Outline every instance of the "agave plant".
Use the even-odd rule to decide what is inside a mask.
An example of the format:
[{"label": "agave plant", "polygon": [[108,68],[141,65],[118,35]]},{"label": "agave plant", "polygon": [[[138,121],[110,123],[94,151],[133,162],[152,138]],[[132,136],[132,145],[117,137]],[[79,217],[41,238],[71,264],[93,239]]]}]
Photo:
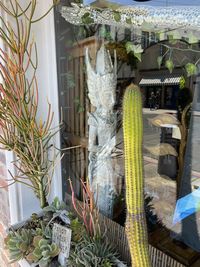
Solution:
[{"label": "agave plant", "polygon": [[58,246],[54,243],[50,243],[50,240],[45,239],[41,236],[35,236],[33,240],[33,242],[34,250],[25,258],[30,262],[38,263],[40,267],[44,267],[49,266],[49,264],[52,260],[55,257],[59,254],[60,250]]},{"label": "agave plant", "polygon": [[21,229],[17,230],[19,231],[11,231],[8,235],[5,240],[6,249],[10,250],[9,251],[9,257],[12,262],[18,261],[19,260],[25,257],[30,252],[33,239],[33,235],[31,230]]}]

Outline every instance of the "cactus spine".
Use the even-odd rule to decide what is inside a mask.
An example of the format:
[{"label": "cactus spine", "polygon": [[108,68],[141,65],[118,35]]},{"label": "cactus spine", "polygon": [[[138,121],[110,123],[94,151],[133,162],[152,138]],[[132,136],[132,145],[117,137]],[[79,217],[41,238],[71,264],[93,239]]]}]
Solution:
[{"label": "cactus spine", "polygon": [[126,190],[126,201],[127,209],[126,228],[126,232],[129,244],[132,262],[132,267],[150,267],[151,265],[149,256],[148,251],[148,240],[147,235],[145,214],[144,209],[143,180],[143,168],[142,147],[143,131],[142,108],[142,103],[140,89],[136,85],[132,84],[126,88],[123,103],[123,129],[124,139],[125,161]]}]

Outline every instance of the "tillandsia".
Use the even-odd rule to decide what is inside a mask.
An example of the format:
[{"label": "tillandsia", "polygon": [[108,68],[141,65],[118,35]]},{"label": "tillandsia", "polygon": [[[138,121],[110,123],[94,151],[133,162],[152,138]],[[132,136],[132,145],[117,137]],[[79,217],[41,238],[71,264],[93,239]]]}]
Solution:
[{"label": "tillandsia", "polygon": [[[23,183],[33,189],[35,194],[39,200],[42,208],[48,205],[47,199],[50,189],[51,180],[57,157],[60,152],[52,152],[50,157],[50,151],[53,146],[51,143],[52,137],[56,134],[57,130],[52,128],[53,115],[51,104],[47,103],[47,116],[44,122],[42,118],[38,121],[38,111],[39,91],[36,74],[38,63],[36,43],[31,39],[32,25],[44,18],[59,1],[52,1],[52,5],[42,17],[36,18],[36,10],[38,2],[35,0],[30,0],[24,9],[20,3],[20,0],[8,0],[5,6],[0,0],[0,8],[4,11],[5,15],[0,17],[0,38],[3,42],[5,46],[5,50],[0,49],[0,76],[3,80],[0,83],[0,121],[1,131],[0,140],[1,148],[15,153],[17,160],[13,163],[17,171],[16,175],[11,174],[10,184],[17,182]],[[3,18],[7,16],[7,20]]]},{"label": "tillandsia", "polygon": [[73,207],[78,216],[83,222],[87,232],[89,236],[93,237],[97,237],[101,236],[101,232],[99,223],[98,219],[99,215],[99,212],[95,204],[94,198],[94,194],[91,190],[88,181],[84,182],[85,181],[81,180],[82,189],[83,201],[81,202],[75,199],[75,194],[71,180],[69,180],[72,193],[72,201]]},{"label": "tillandsia", "polygon": [[143,137],[142,103],[141,93],[139,87],[133,84],[132,84],[126,88],[126,89],[123,101],[123,125],[124,145],[125,167],[126,193],[127,216],[126,221],[126,232],[129,244],[132,262],[132,266],[137,267],[151,267],[150,259],[148,252],[148,245],[146,223],[144,208],[143,177],[142,141]]}]

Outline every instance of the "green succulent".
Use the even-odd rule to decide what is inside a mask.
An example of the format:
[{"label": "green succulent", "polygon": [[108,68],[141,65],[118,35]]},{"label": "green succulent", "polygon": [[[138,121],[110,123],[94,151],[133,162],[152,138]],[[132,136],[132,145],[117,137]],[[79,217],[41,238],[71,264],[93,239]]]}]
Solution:
[{"label": "green succulent", "polygon": [[50,222],[51,222],[58,217],[66,224],[68,225],[70,224],[69,213],[66,209],[66,206],[64,202],[62,202],[56,197],[53,201],[51,205],[48,206],[43,209],[44,213],[46,213],[46,216],[49,213],[53,214],[51,219]]},{"label": "green succulent", "polygon": [[83,223],[82,223],[77,219],[79,218],[74,218],[76,219],[72,219],[71,222],[70,227],[72,231],[72,241],[75,242],[79,242],[83,237],[84,236],[86,235],[86,231],[84,225],[83,227]]},{"label": "green succulent", "polygon": [[69,259],[69,267],[77,266],[78,267],[85,267],[83,266],[91,267],[95,266],[102,267],[108,267],[115,266],[115,262],[117,255],[117,254],[113,246],[108,243],[100,238],[97,239],[85,238],[83,240],[77,243],[72,246],[72,250]]},{"label": "green succulent", "polygon": [[54,243],[51,243],[50,240],[46,239],[45,239],[41,236],[35,236],[33,240],[33,242],[34,250],[25,258],[30,262],[38,263],[40,267],[47,266],[48,266],[52,259],[58,255],[60,251],[59,247]]},{"label": "green succulent", "polygon": [[50,203],[52,204],[48,206],[43,209],[44,212],[48,212],[57,213],[59,211],[65,210],[66,208],[66,207],[65,203],[60,201],[58,197],[55,197],[52,203]]},{"label": "green succulent", "polygon": [[5,240],[5,243],[6,247],[9,251],[9,257],[12,262],[18,261],[18,260],[23,258],[30,252],[31,246],[33,239],[32,231],[30,230],[24,229],[20,229],[16,231],[14,231],[9,233]]},{"label": "green succulent", "polygon": [[46,239],[52,239],[52,231],[51,227],[47,225],[42,221],[40,223],[40,227],[39,227],[34,230],[35,232],[35,234],[33,235],[37,236],[41,236]]}]

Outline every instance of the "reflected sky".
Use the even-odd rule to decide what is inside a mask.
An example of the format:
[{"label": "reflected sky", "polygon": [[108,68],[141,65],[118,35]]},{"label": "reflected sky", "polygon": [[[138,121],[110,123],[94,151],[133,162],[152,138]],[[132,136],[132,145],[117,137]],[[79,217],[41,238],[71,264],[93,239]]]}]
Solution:
[{"label": "reflected sky", "polygon": [[[113,2],[125,5],[140,5],[157,6],[181,6],[179,5],[186,6],[200,6],[200,0],[189,0],[191,1],[185,0],[154,0],[146,2],[136,2],[132,0],[111,0],[108,2]],[[87,4],[94,2],[94,0],[84,0],[84,3]],[[100,0],[101,3],[102,0]]]}]

